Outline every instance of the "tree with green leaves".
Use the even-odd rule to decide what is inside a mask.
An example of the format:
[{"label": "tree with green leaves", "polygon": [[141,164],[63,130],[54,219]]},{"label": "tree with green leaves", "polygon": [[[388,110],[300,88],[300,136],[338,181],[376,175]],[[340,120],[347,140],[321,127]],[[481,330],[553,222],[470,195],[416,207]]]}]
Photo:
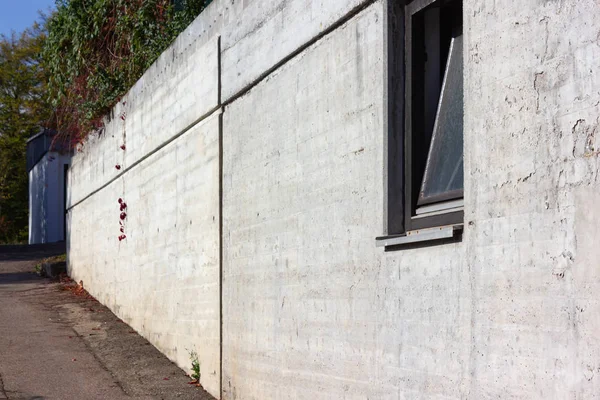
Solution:
[{"label": "tree with green leaves", "polygon": [[12,32],[11,36],[0,36],[0,243],[27,241],[28,232],[28,176],[26,168],[26,142],[29,137],[39,131],[41,126],[46,126],[50,120],[51,109],[47,100],[47,77],[40,53],[46,36],[42,26],[36,23],[33,27],[18,35]]}]

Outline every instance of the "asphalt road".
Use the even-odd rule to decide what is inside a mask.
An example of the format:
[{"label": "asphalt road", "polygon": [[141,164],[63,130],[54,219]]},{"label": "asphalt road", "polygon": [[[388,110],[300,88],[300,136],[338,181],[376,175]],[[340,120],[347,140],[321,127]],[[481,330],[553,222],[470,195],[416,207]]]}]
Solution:
[{"label": "asphalt road", "polygon": [[0,246],[0,399],[202,399],[209,400],[213,398],[201,389],[188,384],[189,379],[184,372],[172,363],[133,330],[93,299],[76,295],[59,283],[40,278],[33,272],[36,262],[43,257],[61,254],[64,250],[61,245],[47,246]]}]

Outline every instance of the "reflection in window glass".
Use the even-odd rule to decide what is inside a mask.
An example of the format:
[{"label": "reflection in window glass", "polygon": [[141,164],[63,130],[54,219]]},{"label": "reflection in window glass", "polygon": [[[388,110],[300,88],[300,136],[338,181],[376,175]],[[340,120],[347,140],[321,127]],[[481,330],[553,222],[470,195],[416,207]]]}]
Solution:
[{"label": "reflection in window glass", "polygon": [[433,135],[428,156],[418,204],[424,204],[453,197],[462,193],[463,184],[463,82],[462,35],[452,38],[439,102],[433,130]]}]

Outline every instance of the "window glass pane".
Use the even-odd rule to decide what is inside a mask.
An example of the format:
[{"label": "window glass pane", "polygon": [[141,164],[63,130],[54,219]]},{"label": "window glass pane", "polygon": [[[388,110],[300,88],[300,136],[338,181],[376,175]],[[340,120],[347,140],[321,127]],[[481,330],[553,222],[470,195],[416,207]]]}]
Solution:
[{"label": "window glass pane", "polygon": [[418,204],[424,204],[449,198],[462,196],[463,182],[464,178],[463,173],[463,82],[462,35],[452,39],[442,89],[435,120],[433,134],[420,194]]}]

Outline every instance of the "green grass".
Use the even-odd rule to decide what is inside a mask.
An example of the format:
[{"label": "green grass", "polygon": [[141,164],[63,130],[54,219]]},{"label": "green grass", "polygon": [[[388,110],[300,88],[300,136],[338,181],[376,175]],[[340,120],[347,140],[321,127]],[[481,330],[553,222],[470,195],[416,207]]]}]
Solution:
[{"label": "green grass", "polygon": [[192,372],[190,376],[194,381],[199,382],[200,382],[200,364],[197,353],[194,351],[190,351],[190,357],[192,365]]}]

